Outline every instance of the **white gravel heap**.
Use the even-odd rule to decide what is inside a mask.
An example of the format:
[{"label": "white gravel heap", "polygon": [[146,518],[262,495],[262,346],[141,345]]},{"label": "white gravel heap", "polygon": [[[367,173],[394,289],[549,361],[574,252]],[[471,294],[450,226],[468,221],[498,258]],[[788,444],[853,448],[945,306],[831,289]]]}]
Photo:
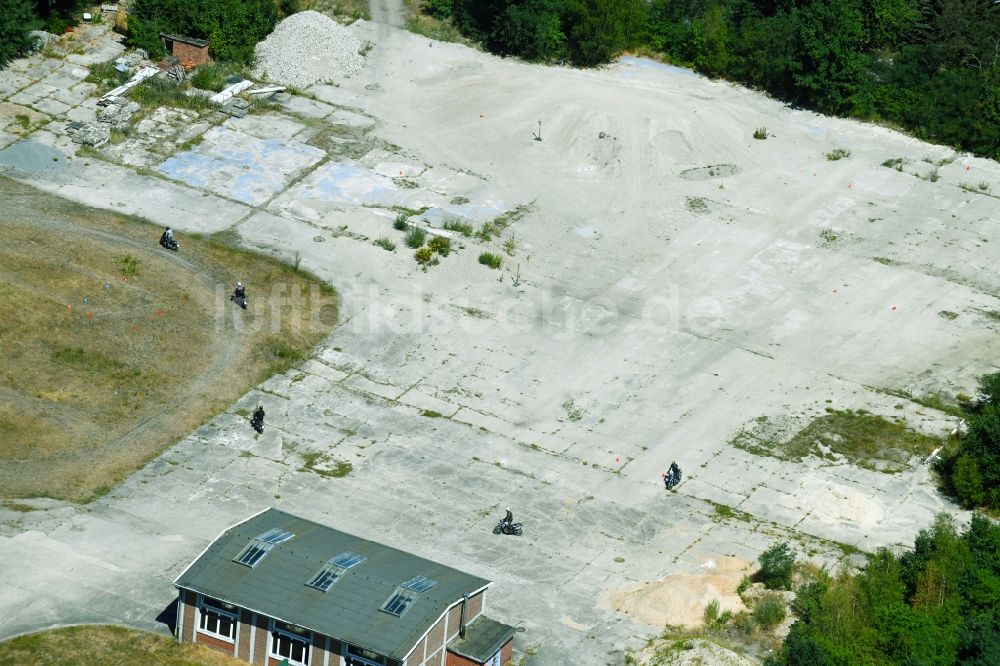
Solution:
[{"label": "white gravel heap", "polygon": [[269,36],[255,46],[255,64],[251,74],[255,77],[275,83],[302,88],[318,83],[328,82],[355,74],[362,68],[364,60],[359,51],[361,44],[351,31],[328,17],[315,11],[304,11],[290,16],[280,22]]}]

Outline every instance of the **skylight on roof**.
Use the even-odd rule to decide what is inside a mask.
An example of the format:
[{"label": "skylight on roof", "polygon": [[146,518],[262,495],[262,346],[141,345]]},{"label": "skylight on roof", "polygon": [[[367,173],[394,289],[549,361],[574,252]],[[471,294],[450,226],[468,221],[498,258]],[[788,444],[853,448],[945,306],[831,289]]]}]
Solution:
[{"label": "skylight on roof", "polygon": [[413,579],[404,583],[396,589],[390,597],[383,605],[380,610],[399,617],[403,615],[416,600],[420,593],[424,592],[436,586],[437,582],[422,576],[418,576]]},{"label": "skylight on roof", "polygon": [[290,532],[276,528],[274,528],[257,536],[248,543],[232,561],[254,568],[267,554],[273,547],[292,539],[295,535]]},{"label": "skylight on roof", "polygon": [[343,575],[349,569],[365,561],[367,557],[355,554],[348,551],[340,554],[330,559],[310,581],[306,584],[324,592],[328,591]]}]

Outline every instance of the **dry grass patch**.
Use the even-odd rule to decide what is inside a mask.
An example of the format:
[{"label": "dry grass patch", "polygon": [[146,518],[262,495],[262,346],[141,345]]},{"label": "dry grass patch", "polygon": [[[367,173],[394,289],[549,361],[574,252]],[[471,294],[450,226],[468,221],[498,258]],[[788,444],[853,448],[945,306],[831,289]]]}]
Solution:
[{"label": "dry grass patch", "polygon": [[104,666],[108,664],[119,666],[147,666],[152,663],[161,666],[236,666],[245,663],[196,644],[180,643],[169,637],[118,626],[74,626],[21,636],[0,644],[0,664],[31,664],[37,666],[59,666],[69,664],[76,666]]},{"label": "dry grass patch", "polygon": [[[257,382],[301,362],[329,332],[336,320],[336,294],[318,279],[271,258],[237,249],[233,236],[199,238],[179,234],[181,253],[168,253],[157,246],[160,229],[140,220],[84,207],[0,177],[4,242],[0,247],[0,340],[4,341],[4,361],[0,375],[0,496],[10,498],[46,496],[83,502],[98,496],[186,433],[226,407]],[[236,280],[245,282],[252,307],[244,313],[227,300]]]},{"label": "dry grass patch", "polygon": [[861,410],[840,410],[828,409],[826,414],[816,418],[790,437],[781,436],[765,416],[757,419],[752,426],[739,432],[729,443],[756,455],[764,455],[786,460],[800,461],[811,456],[833,461],[845,461],[867,469],[885,472],[899,472],[909,467],[913,459],[924,457],[940,444],[939,439],[909,429],[904,423],[890,420]]}]

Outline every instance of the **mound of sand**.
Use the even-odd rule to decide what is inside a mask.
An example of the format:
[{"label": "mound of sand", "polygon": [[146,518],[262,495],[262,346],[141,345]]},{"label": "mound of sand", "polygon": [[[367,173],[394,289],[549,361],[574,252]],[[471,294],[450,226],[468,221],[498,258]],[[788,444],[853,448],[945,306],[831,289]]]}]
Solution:
[{"label": "mound of sand", "polygon": [[735,613],[747,610],[736,591],[741,579],[749,570],[749,564],[744,560],[733,557],[724,557],[717,560],[708,559],[693,573],[669,575],[657,581],[644,584],[637,588],[609,593],[602,601],[602,607],[608,607],[625,613],[637,620],[655,627],[667,625],[690,627],[701,626],[705,608],[713,600],[718,600],[722,611],[729,610]]}]

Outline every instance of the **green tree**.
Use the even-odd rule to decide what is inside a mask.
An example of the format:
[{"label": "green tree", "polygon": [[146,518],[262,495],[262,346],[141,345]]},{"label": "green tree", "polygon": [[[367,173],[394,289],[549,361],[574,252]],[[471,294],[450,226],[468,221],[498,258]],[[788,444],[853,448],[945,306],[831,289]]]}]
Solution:
[{"label": "green tree", "polygon": [[762,553],[759,557],[760,568],[754,577],[758,582],[762,582],[767,589],[782,589],[787,590],[791,589],[791,580],[795,557],[794,553],[786,542],[782,542],[773,546]]},{"label": "green tree", "polygon": [[34,41],[29,34],[36,22],[33,12],[31,0],[8,0],[7,6],[0,13],[0,68],[6,67],[10,60],[26,53],[34,46]]},{"label": "green tree", "polygon": [[856,0],[816,0],[795,8],[792,13],[795,29],[797,58],[792,69],[798,100],[825,112],[844,113],[852,110],[852,96],[859,90],[869,59],[863,51],[866,35],[863,18]]},{"label": "green tree", "polygon": [[692,61],[696,69],[710,76],[719,76],[727,70],[731,57],[729,46],[730,39],[729,32],[729,25],[725,10],[720,4],[712,4],[704,14],[691,25],[691,44],[690,48],[693,54]]}]

